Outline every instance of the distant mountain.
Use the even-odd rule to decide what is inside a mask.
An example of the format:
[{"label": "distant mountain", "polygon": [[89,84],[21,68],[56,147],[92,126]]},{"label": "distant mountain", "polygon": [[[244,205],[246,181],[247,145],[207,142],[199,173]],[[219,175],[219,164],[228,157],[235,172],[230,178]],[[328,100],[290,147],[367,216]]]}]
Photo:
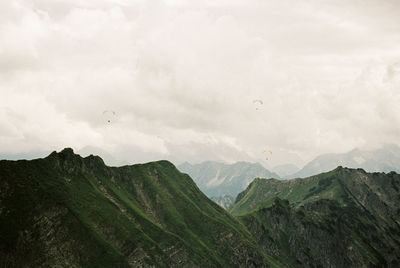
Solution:
[{"label": "distant mountain", "polygon": [[244,192],[239,194],[231,210],[234,215],[242,214],[240,218],[265,252],[275,257],[290,267],[400,267],[400,175],[393,172],[387,173],[368,173],[361,169],[350,169],[340,167],[329,172],[303,179],[295,179],[280,181],[273,179],[255,179]]},{"label": "distant mountain", "polygon": [[223,196],[217,197],[211,197],[210,199],[225,209],[228,209],[234,203],[235,199],[234,197],[227,195]]},{"label": "distant mountain", "polygon": [[100,157],[91,155],[84,158],[76,154],[69,148],[58,153],[54,152],[44,159],[12,161],[0,160],[0,267],[269,267],[273,259],[259,250],[255,241],[241,223],[204,195],[187,175],[180,172],[168,161],[160,161],[116,168],[106,166]]},{"label": "distant mountain", "polygon": [[314,175],[334,169],[337,166],[342,166],[352,168],[362,168],[369,172],[388,172],[393,171],[400,172],[400,147],[394,144],[389,144],[378,149],[369,151],[357,149],[355,149],[347,153],[341,154],[325,154],[317,157],[306,165],[299,171],[289,176],[292,178],[313,176]]},{"label": "distant mountain", "polygon": [[272,168],[271,170],[276,173],[282,178],[288,177],[289,176],[299,171],[300,169],[300,168],[293,164],[281,164],[283,165],[279,165]]},{"label": "distant mountain", "polygon": [[239,162],[232,164],[227,164],[211,161],[207,161],[202,163],[193,165],[187,162],[177,166],[178,169],[185,173],[189,174],[202,191],[209,197],[215,197],[227,195],[236,196],[239,192],[243,191],[252,180],[257,177],[270,178],[280,178],[277,174],[265,169],[260,163]]}]

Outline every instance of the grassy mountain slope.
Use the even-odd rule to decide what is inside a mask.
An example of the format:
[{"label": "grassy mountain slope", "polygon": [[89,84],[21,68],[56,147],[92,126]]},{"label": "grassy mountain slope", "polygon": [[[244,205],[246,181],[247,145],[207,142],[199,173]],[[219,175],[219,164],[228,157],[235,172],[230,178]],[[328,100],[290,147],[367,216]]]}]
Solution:
[{"label": "grassy mountain slope", "polygon": [[29,161],[0,161],[0,266],[9,267],[65,266],[72,267],[132,267],[156,265],[158,267],[230,267],[234,266],[243,267],[266,266],[269,261],[274,262],[265,254],[261,254],[256,247],[254,240],[241,224],[216,204],[206,198],[188,176],[179,172],[171,163],[165,161],[115,168],[105,166],[101,158],[94,156],[83,158],[73,153],[72,149],[65,149],[59,153],[54,152],[46,158]]},{"label": "grassy mountain slope", "polygon": [[242,214],[241,219],[266,253],[271,254],[282,262],[294,267],[399,267],[400,260],[400,175],[393,172],[387,174],[383,173],[367,173],[361,169],[338,168],[332,171],[308,178],[284,181],[257,179],[243,192],[239,194],[232,211],[237,214]]},{"label": "grassy mountain slope", "polygon": [[334,200],[323,199],[308,203],[298,208],[292,208],[287,200],[276,198],[272,206],[261,209],[241,217],[244,223],[252,233],[262,249],[290,267],[400,267],[400,230],[398,225],[380,219],[355,205],[342,206]]},{"label": "grassy mountain slope", "polygon": [[246,190],[238,194],[234,204],[229,211],[235,215],[245,214],[260,207],[270,206],[276,197],[289,200],[291,204],[297,206],[308,202],[314,200],[322,198],[329,198],[334,199],[340,202],[343,202],[344,191],[339,180],[334,179],[336,175],[336,170],[304,179],[281,180],[271,179],[265,179],[257,178],[248,186]]}]

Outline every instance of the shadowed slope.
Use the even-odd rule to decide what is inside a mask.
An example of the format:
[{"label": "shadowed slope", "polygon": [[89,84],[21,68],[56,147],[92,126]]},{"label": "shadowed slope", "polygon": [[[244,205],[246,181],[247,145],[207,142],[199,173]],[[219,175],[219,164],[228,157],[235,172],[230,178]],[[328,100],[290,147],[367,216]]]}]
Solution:
[{"label": "shadowed slope", "polygon": [[59,153],[54,152],[46,158],[29,161],[0,161],[0,265],[8,267],[24,266],[29,267],[60,265],[72,267],[76,266],[95,267],[131,267],[155,265],[159,267],[184,266],[239,266],[246,267],[266,265],[267,260],[256,248],[254,241],[246,229],[237,221],[216,204],[206,198],[188,176],[179,172],[171,163],[164,161],[116,168],[105,166],[101,158],[94,156],[83,158],[73,153],[72,149],[65,149]]},{"label": "shadowed slope", "polygon": [[387,174],[383,173],[367,173],[360,169],[356,170],[339,167],[332,171],[308,178],[284,181],[257,179],[243,192],[238,197],[232,211],[242,215],[241,219],[265,252],[277,258],[282,262],[294,267],[397,267],[400,263],[400,175],[393,172]]}]

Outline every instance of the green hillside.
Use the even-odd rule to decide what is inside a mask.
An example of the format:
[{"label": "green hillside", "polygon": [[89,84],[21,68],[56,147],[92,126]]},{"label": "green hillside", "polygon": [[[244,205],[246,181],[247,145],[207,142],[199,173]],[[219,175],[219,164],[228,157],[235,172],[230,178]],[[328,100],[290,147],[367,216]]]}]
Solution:
[{"label": "green hillside", "polygon": [[240,193],[237,197],[234,204],[230,209],[230,212],[235,215],[245,214],[258,208],[271,206],[276,197],[289,200],[290,204],[293,206],[299,206],[312,201],[321,199],[323,198],[335,200],[344,205],[347,196],[342,182],[339,178],[340,167],[332,171],[303,179],[280,180],[272,179],[265,179],[257,178],[248,186],[246,190]]},{"label": "green hillside", "polygon": [[54,152],[44,159],[12,161],[0,161],[0,267],[230,267],[400,267],[400,175],[393,173],[367,173],[360,169],[338,168],[332,171],[308,178],[285,181],[256,179],[236,199],[232,212],[239,216],[233,216],[203,194],[188,175],[181,173],[168,160],[122,167],[109,167],[97,156],[81,157],[73,153],[72,149],[65,149],[59,153]]},{"label": "green hillside", "polygon": [[333,200],[323,199],[308,203],[296,209],[291,207],[288,201],[276,198],[272,206],[255,211],[240,218],[252,233],[263,251],[273,256],[290,267],[400,267],[400,227],[391,220],[387,221],[380,219],[355,205],[343,206]]},{"label": "green hillside", "polygon": [[296,267],[400,267],[400,175],[393,172],[387,174],[383,173],[367,173],[361,169],[349,169],[339,167],[332,171],[308,178],[284,181],[257,179],[243,192],[238,196],[231,212],[243,215],[239,217],[257,241],[264,252],[273,256],[283,263]]},{"label": "green hillside", "polygon": [[94,156],[83,158],[73,153],[72,149],[65,149],[59,153],[54,152],[46,158],[29,161],[0,161],[0,267],[48,267],[52,266],[67,267],[138,267],[142,266],[173,267],[263,267],[273,260],[258,250],[254,240],[242,224],[205,196],[187,175],[179,172],[171,163],[164,161],[115,168],[105,166],[101,158]]}]

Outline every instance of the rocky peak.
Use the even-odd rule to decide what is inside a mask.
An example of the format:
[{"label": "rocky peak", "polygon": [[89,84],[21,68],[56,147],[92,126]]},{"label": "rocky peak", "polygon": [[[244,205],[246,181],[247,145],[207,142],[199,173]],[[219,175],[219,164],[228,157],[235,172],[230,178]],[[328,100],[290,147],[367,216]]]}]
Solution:
[{"label": "rocky peak", "polygon": [[101,157],[93,155],[90,155],[84,158],[77,154],[75,154],[72,148],[65,148],[59,152],[54,151],[46,158],[52,160],[55,166],[60,168],[69,172],[73,172],[77,170],[82,168],[84,169],[89,168],[89,169],[105,167],[105,164]]},{"label": "rocky peak", "polygon": [[104,167],[105,165],[104,161],[103,160],[100,156],[94,155],[90,155],[84,158],[85,164],[86,164],[91,167]]},{"label": "rocky peak", "polygon": [[57,158],[66,160],[70,160],[76,157],[80,157],[79,155],[75,154],[72,148],[64,148],[63,150],[59,152],[54,151],[47,157],[50,158]]}]

